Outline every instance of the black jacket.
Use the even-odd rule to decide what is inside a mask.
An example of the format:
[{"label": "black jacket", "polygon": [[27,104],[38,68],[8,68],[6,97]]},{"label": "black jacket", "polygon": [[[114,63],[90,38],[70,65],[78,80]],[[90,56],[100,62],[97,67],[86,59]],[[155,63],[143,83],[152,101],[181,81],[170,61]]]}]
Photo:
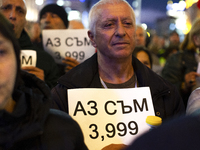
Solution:
[{"label": "black jacket", "polygon": [[44,82],[40,80],[33,75],[25,72],[22,72],[23,79],[20,83],[20,85],[15,91],[12,98],[16,101],[16,105],[12,113],[8,113],[4,110],[0,110],[0,150],[57,150],[55,149],[64,150],[87,150],[83,140],[83,136],[80,128],[78,124],[66,113],[59,111],[60,110],[49,109],[50,97],[50,91]]},{"label": "black jacket", "polygon": [[18,40],[19,43],[22,50],[35,50],[37,53],[37,58],[36,67],[37,67],[43,70],[44,72],[45,77],[45,81],[50,88],[52,88],[56,85],[57,81],[58,78],[60,77],[58,73],[58,68],[54,60],[51,55],[50,55],[46,52],[34,46],[33,45],[27,33],[23,30],[21,36]]},{"label": "black jacket", "polygon": [[195,58],[195,52],[191,50],[184,50],[186,51],[181,51],[173,55],[169,58],[168,59],[162,71],[162,77],[170,82],[176,86],[182,97],[185,105],[186,107],[188,99],[191,93],[192,89],[188,89],[188,92],[182,92],[181,89],[182,82],[184,82],[184,78],[186,74],[192,71],[196,72],[197,68],[197,62]]},{"label": "black jacket", "polygon": [[[141,87],[149,86],[151,91],[154,107],[156,115],[164,119],[169,118],[173,116],[178,115],[185,113],[185,109],[181,98],[178,92],[175,87],[152,71],[152,70],[145,66],[133,56],[133,61],[132,65],[136,74],[139,85]],[[80,88],[101,88],[102,86],[100,82],[98,70],[97,58],[97,54],[94,54],[93,56],[81,64],[71,70],[63,76],[58,80],[58,85],[52,89],[53,102],[52,107],[63,111],[68,112],[67,89]]]}]

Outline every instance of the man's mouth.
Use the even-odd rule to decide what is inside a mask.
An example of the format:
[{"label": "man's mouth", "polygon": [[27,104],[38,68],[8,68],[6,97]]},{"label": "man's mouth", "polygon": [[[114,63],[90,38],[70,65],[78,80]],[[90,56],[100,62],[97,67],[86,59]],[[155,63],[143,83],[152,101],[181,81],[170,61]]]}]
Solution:
[{"label": "man's mouth", "polygon": [[117,42],[112,44],[113,46],[118,45],[126,45],[130,43],[127,42]]}]

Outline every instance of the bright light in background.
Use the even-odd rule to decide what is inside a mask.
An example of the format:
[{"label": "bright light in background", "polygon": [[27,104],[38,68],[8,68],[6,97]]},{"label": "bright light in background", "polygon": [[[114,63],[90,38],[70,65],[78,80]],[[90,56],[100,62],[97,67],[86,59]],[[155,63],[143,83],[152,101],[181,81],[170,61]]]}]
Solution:
[{"label": "bright light in background", "polygon": [[75,20],[73,19],[81,20],[81,13],[78,11],[73,10],[69,12],[68,13],[68,20]]},{"label": "bright light in background", "polygon": [[190,30],[192,25],[190,24],[192,23],[187,22],[186,25],[186,27],[183,31],[184,34],[187,34]]},{"label": "bright light in background", "polygon": [[184,30],[186,27],[186,19],[184,18],[178,18],[178,20],[177,18],[175,22],[176,24],[176,28],[180,30]]},{"label": "bright light in background", "polygon": [[133,7],[136,8],[140,5],[139,4],[138,1],[133,1],[132,4]]},{"label": "bright light in background", "polygon": [[35,0],[35,3],[38,5],[42,5],[44,1],[42,0]]},{"label": "bright light in background", "polygon": [[169,28],[171,30],[175,30],[176,29],[176,25],[174,23],[170,23]]},{"label": "bright light in background", "polygon": [[185,0],[186,4],[186,8],[188,9],[190,7],[195,3],[199,1],[197,0]]},{"label": "bright light in background", "polygon": [[28,10],[27,8],[26,20],[29,21],[33,21],[33,22],[37,21],[38,17],[37,19],[38,15],[38,14],[37,10],[30,8]]},{"label": "bright light in background", "polygon": [[58,0],[57,3],[57,5],[62,6],[64,5],[64,0]]},{"label": "bright light in background", "polygon": [[65,6],[71,6],[71,2],[69,1],[65,1]]},{"label": "bright light in background", "polygon": [[71,10],[71,8],[70,7],[66,7],[65,10],[68,14]]},{"label": "bright light in background", "polygon": [[147,25],[144,23],[141,24],[141,25],[145,31],[147,29]]},{"label": "bright light in background", "polygon": [[89,27],[88,18],[88,12],[86,11],[85,10],[82,14],[82,22],[85,28],[88,28]]},{"label": "bright light in background", "polygon": [[166,7],[167,11],[171,10],[178,11],[184,11],[186,7],[186,5],[185,1],[179,1],[179,3],[174,3],[171,1],[168,2]]}]

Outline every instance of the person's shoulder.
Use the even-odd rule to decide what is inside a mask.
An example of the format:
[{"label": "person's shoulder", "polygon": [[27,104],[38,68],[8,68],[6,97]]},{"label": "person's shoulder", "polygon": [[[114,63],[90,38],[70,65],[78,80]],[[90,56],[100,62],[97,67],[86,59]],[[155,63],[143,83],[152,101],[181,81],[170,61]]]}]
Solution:
[{"label": "person's shoulder", "polygon": [[[200,139],[199,132],[200,134],[200,127],[199,129],[200,121],[199,116],[181,116],[183,117],[175,118],[164,123],[164,124],[157,128],[151,131],[146,133],[137,139],[131,144],[127,150],[135,149],[139,150],[146,149],[146,150],[151,149],[161,149],[159,150],[168,149],[172,150],[181,149],[199,149],[200,145],[199,141]],[[156,138],[159,137],[161,138]]]},{"label": "person's shoulder", "polygon": [[66,124],[67,123],[69,125],[77,124],[76,123],[72,118],[70,115],[65,112],[55,109],[50,109],[49,113],[49,117],[52,121],[56,120],[58,124],[58,121],[63,123]]},{"label": "person's shoulder", "polygon": [[44,126],[46,133],[47,131],[50,135],[49,131],[50,132],[56,136],[56,135],[58,136],[62,134],[65,134],[64,137],[71,137],[73,141],[73,139],[77,139],[81,137],[82,136],[82,132],[79,125],[70,115],[63,111],[55,109],[51,109],[50,108],[49,113],[45,122],[45,126]]},{"label": "person's shoulder", "polygon": [[54,109],[50,109],[46,119],[43,127],[44,128],[43,133],[41,136],[42,143],[46,146],[47,149],[67,149],[72,150],[76,149],[83,150],[87,150],[87,148],[85,144],[84,145],[84,140],[83,136],[82,131],[78,123],[74,120],[66,113],[62,111]]}]

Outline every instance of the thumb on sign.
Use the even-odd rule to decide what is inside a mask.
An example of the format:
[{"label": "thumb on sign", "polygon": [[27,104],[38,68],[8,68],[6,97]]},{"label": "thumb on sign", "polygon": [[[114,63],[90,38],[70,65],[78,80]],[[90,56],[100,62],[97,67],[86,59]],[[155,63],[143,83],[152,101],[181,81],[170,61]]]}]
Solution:
[{"label": "thumb on sign", "polygon": [[125,150],[125,149],[127,146],[128,145],[120,144],[111,144],[107,146],[102,149],[103,150]]}]

